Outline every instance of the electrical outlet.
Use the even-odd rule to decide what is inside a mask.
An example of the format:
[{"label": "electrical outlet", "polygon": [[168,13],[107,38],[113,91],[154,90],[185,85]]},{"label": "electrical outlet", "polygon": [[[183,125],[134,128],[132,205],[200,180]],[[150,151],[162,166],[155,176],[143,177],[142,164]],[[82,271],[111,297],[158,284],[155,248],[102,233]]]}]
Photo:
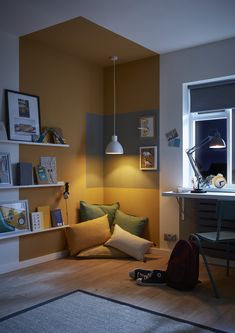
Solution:
[{"label": "electrical outlet", "polygon": [[177,238],[176,234],[174,234],[164,233],[164,239],[165,241],[169,241],[173,242],[177,240]]}]

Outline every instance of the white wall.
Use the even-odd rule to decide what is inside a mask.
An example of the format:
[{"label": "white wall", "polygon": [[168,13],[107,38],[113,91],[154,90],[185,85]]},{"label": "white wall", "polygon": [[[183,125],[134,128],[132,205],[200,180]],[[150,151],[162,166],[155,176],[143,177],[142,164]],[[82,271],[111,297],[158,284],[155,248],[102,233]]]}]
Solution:
[{"label": "white wall", "polygon": [[[176,128],[182,140],[182,84],[188,82],[227,76],[235,74],[235,38],[227,40],[187,49],[162,55],[160,57],[160,152],[160,193],[164,191],[176,189],[178,185],[182,185],[182,154],[184,153],[181,148],[176,148],[168,147],[165,133],[174,128]],[[160,196],[160,248],[170,248],[169,244],[163,240],[164,233],[179,233],[178,205],[176,199]]]},{"label": "white wall", "polygon": [[[0,31],[0,43],[1,47],[0,58],[0,121],[4,121],[6,125],[6,111],[4,90],[7,89],[15,90],[19,90],[19,42],[18,38],[9,34]],[[18,145],[0,144],[0,152],[10,152],[10,155],[12,164],[17,163],[19,156],[19,152]],[[13,200],[18,199],[18,190],[0,190],[0,201]]]},{"label": "white wall", "polygon": [[19,90],[19,41],[17,37],[4,33],[0,31],[0,43],[1,47],[0,58],[0,74],[1,72],[0,79],[0,120],[5,119],[4,114],[5,113],[4,106],[4,98],[3,94],[5,89]]},{"label": "white wall", "polygon": [[[19,45],[18,38],[5,33],[0,32],[0,43],[1,47],[0,56],[0,121],[6,121],[5,113],[5,101],[4,90],[6,89],[19,90]],[[0,266],[3,267],[7,265],[14,265],[18,262],[19,252],[18,238],[7,240],[1,240],[0,245]],[[0,152],[10,152],[11,160],[12,163],[16,163],[18,161],[19,153],[18,145],[14,145],[4,144],[0,143]],[[0,201],[17,200],[19,197],[18,190],[0,190]]]}]

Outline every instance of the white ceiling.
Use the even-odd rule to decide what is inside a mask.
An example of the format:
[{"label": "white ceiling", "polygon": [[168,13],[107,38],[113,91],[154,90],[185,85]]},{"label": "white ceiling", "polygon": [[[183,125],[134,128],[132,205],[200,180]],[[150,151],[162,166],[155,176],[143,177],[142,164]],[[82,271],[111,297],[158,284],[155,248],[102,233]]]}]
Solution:
[{"label": "white ceiling", "polygon": [[160,54],[194,46],[230,38],[235,36],[235,0],[0,0],[0,31],[9,33],[16,36],[21,36],[77,17],[82,16],[112,31],[149,49]]}]

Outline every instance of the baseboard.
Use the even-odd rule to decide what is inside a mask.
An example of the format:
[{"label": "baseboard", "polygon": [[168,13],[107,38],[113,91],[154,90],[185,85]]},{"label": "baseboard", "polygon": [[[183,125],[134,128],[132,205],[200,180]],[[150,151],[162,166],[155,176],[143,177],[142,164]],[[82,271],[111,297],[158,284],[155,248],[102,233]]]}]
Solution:
[{"label": "baseboard", "polygon": [[62,251],[35,258],[23,261],[21,261],[14,263],[4,265],[0,265],[0,274],[6,273],[20,269],[35,265],[57,259],[65,257],[68,255],[68,251],[66,250],[67,251]]}]

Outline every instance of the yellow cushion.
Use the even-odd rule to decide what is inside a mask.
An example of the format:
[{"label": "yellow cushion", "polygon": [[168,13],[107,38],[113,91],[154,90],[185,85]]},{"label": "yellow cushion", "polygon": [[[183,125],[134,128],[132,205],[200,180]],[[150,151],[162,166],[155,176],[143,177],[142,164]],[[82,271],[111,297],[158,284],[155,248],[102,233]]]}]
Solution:
[{"label": "yellow cushion", "polygon": [[153,244],[152,242],[132,234],[124,230],[118,225],[116,224],[114,227],[114,231],[111,237],[104,245],[113,247],[127,254],[128,254],[138,260],[142,261],[144,260],[144,256],[149,250],[149,249]]},{"label": "yellow cushion", "polygon": [[76,224],[70,225],[70,227],[66,229],[66,236],[70,253],[70,255],[75,255],[82,250],[92,247],[96,245],[100,245],[107,241],[111,236],[108,218],[106,214],[104,216],[88,221]]},{"label": "yellow cushion", "polygon": [[130,256],[119,250],[111,247],[108,247],[103,245],[99,245],[88,249],[83,250],[78,253],[76,257],[79,258],[127,258],[129,257],[130,259]]}]

